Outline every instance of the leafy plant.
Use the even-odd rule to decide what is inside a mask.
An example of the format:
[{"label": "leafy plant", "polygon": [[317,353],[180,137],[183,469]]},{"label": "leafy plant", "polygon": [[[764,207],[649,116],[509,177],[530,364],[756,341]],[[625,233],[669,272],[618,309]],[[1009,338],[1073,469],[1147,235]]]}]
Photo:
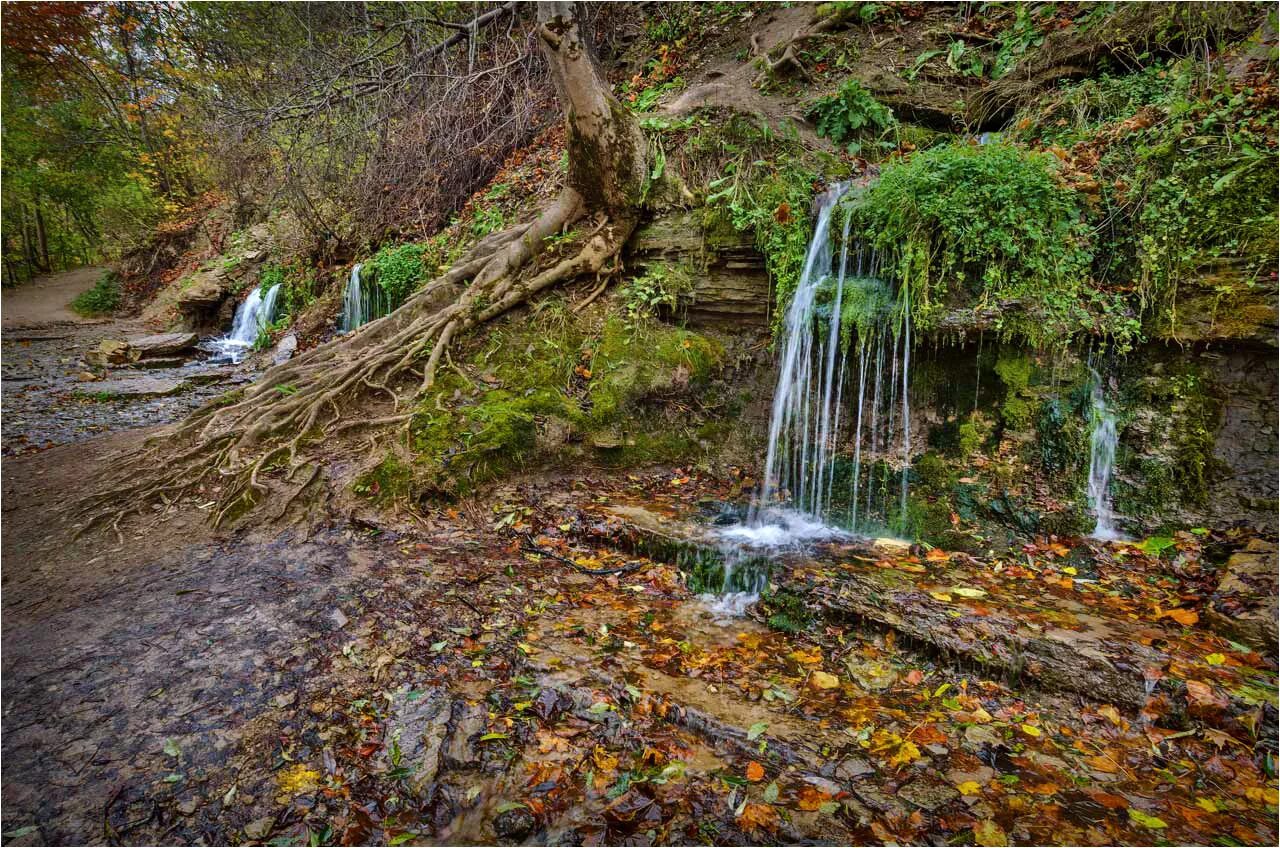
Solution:
[{"label": "leafy plant", "polygon": [[662,263],[653,263],[646,267],[645,273],[632,279],[624,291],[623,297],[628,320],[634,324],[654,316],[662,309],[674,310],[682,300],[689,297],[693,292],[692,272],[687,266]]},{"label": "leafy plant", "polygon": [[806,111],[806,116],[815,120],[818,134],[830,139],[837,144],[848,144],[850,153],[856,153],[861,148],[857,139],[869,136],[882,137],[898,123],[891,110],[882,104],[856,80],[850,80],[843,83],[837,92],[820,98],[812,103]]},{"label": "leafy plant", "polygon": [[96,282],[94,286],[78,295],[71,303],[71,308],[79,314],[88,317],[98,317],[112,313],[119,307],[121,299],[120,278],[113,271],[105,271]]},{"label": "leafy plant", "polygon": [[884,167],[880,180],[863,194],[852,212],[864,239],[881,252],[899,293],[898,304],[916,323],[927,329],[950,303],[998,304],[1014,300],[1022,305],[1021,313],[1006,318],[1002,330],[1022,334],[1036,344],[1079,327],[1080,294],[1087,281],[1092,248],[1077,194],[1061,184],[1056,177],[1057,159],[1046,154],[1028,153],[1000,143],[979,146],[957,143],[928,150]]},{"label": "leafy plant", "polygon": [[376,283],[386,295],[393,309],[400,305],[424,281],[425,275],[424,257],[428,252],[428,245],[419,243],[411,243],[385,247],[378,251],[369,262],[375,272]]}]

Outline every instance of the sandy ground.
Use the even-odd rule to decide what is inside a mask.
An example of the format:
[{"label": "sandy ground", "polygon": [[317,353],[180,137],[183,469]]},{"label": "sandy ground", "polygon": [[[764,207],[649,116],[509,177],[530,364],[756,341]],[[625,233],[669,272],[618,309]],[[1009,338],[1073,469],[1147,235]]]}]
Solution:
[{"label": "sandy ground", "polygon": [[105,268],[94,266],[38,278],[14,289],[5,289],[0,300],[0,320],[4,331],[63,323],[93,323],[95,319],[84,318],[71,310],[69,305],[80,293],[92,288]]}]

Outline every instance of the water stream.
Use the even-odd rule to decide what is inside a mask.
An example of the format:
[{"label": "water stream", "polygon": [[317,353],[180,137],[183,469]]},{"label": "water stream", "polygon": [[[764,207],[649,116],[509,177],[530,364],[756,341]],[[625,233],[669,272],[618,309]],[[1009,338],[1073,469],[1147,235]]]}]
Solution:
[{"label": "water stream", "polygon": [[261,331],[267,328],[274,319],[277,299],[281,285],[277,284],[270,287],[264,295],[260,287],[255,287],[237,308],[234,316],[232,329],[227,335],[213,341],[211,346],[217,356],[238,363],[246,356],[256,343]]},{"label": "water stream", "polygon": [[1118,540],[1124,538],[1116,523],[1117,517],[1113,509],[1110,492],[1110,481],[1113,473],[1118,436],[1115,416],[1107,407],[1101,377],[1094,371],[1094,384],[1091,397],[1091,414],[1092,428],[1090,440],[1090,463],[1087,492],[1088,501],[1097,521],[1091,536],[1101,540]]},{"label": "water stream", "polygon": [[357,263],[352,268],[350,277],[344,294],[343,309],[340,321],[341,332],[350,332],[367,323],[389,313],[391,304],[380,286],[376,284],[368,285],[361,279],[362,263]]}]

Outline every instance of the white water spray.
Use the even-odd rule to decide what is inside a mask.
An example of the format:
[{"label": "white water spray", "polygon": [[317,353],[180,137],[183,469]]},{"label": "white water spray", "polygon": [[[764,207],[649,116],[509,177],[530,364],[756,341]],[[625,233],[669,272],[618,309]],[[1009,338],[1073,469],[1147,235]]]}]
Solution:
[{"label": "white water spray", "polygon": [[254,288],[236,310],[231,331],[225,336],[213,341],[212,346],[216,353],[236,363],[240,362],[254,346],[262,330],[266,329],[274,319],[276,303],[281,285],[277,284],[270,287],[264,295],[260,287]]}]

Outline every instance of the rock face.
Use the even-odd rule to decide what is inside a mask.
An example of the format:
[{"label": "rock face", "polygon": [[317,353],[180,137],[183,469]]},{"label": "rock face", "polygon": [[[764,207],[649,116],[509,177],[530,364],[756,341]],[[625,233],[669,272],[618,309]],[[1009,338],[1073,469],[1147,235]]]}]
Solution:
[{"label": "rock face", "polygon": [[185,329],[198,332],[215,331],[223,328],[230,320],[235,308],[236,296],[256,283],[261,265],[270,254],[273,242],[272,229],[263,223],[241,234],[227,248],[219,259],[208,262],[199,269],[176,284],[177,292],[172,301]]},{"label": "rock face", "polygon": [[184,380],[145,377],[131,379],[109,380],[97,382],[92,387],[92,394],[108,395],[114,398],[129,399],[164,396],[177,393],[188,387]]},{"label": "rock face", "polygon": [[693,291],[683,309],[688,323],[694,326],[765,325],[769,311],[770,284],[763,260],[752,243],[750,234],[736,232],[731,227],[721,226],[709,229],[704,224],[705,210],[676,211],[654,220],[638,230],[628,245],[628,251],[636,265],[663,261],[683,265],[692,271]]},{"label": "rock face", "polygon": [[1255,648],[1265,656],[1275,656],[1280,635],[1276,624],[1280,611],[1277,607],[1277,546],[1273,543],[1256,537],[1228,559],[1223,577],[1206,610],[1206,620],[1217,632]]},{"label": "rock face", "polygon": [[194,333],[188,332],[171,333],[145,336],[131,337],[127,340],[127,345],[132,349],[138,351],[141,357],[162,357],[184,352],[194,347],[199,337]]}]

